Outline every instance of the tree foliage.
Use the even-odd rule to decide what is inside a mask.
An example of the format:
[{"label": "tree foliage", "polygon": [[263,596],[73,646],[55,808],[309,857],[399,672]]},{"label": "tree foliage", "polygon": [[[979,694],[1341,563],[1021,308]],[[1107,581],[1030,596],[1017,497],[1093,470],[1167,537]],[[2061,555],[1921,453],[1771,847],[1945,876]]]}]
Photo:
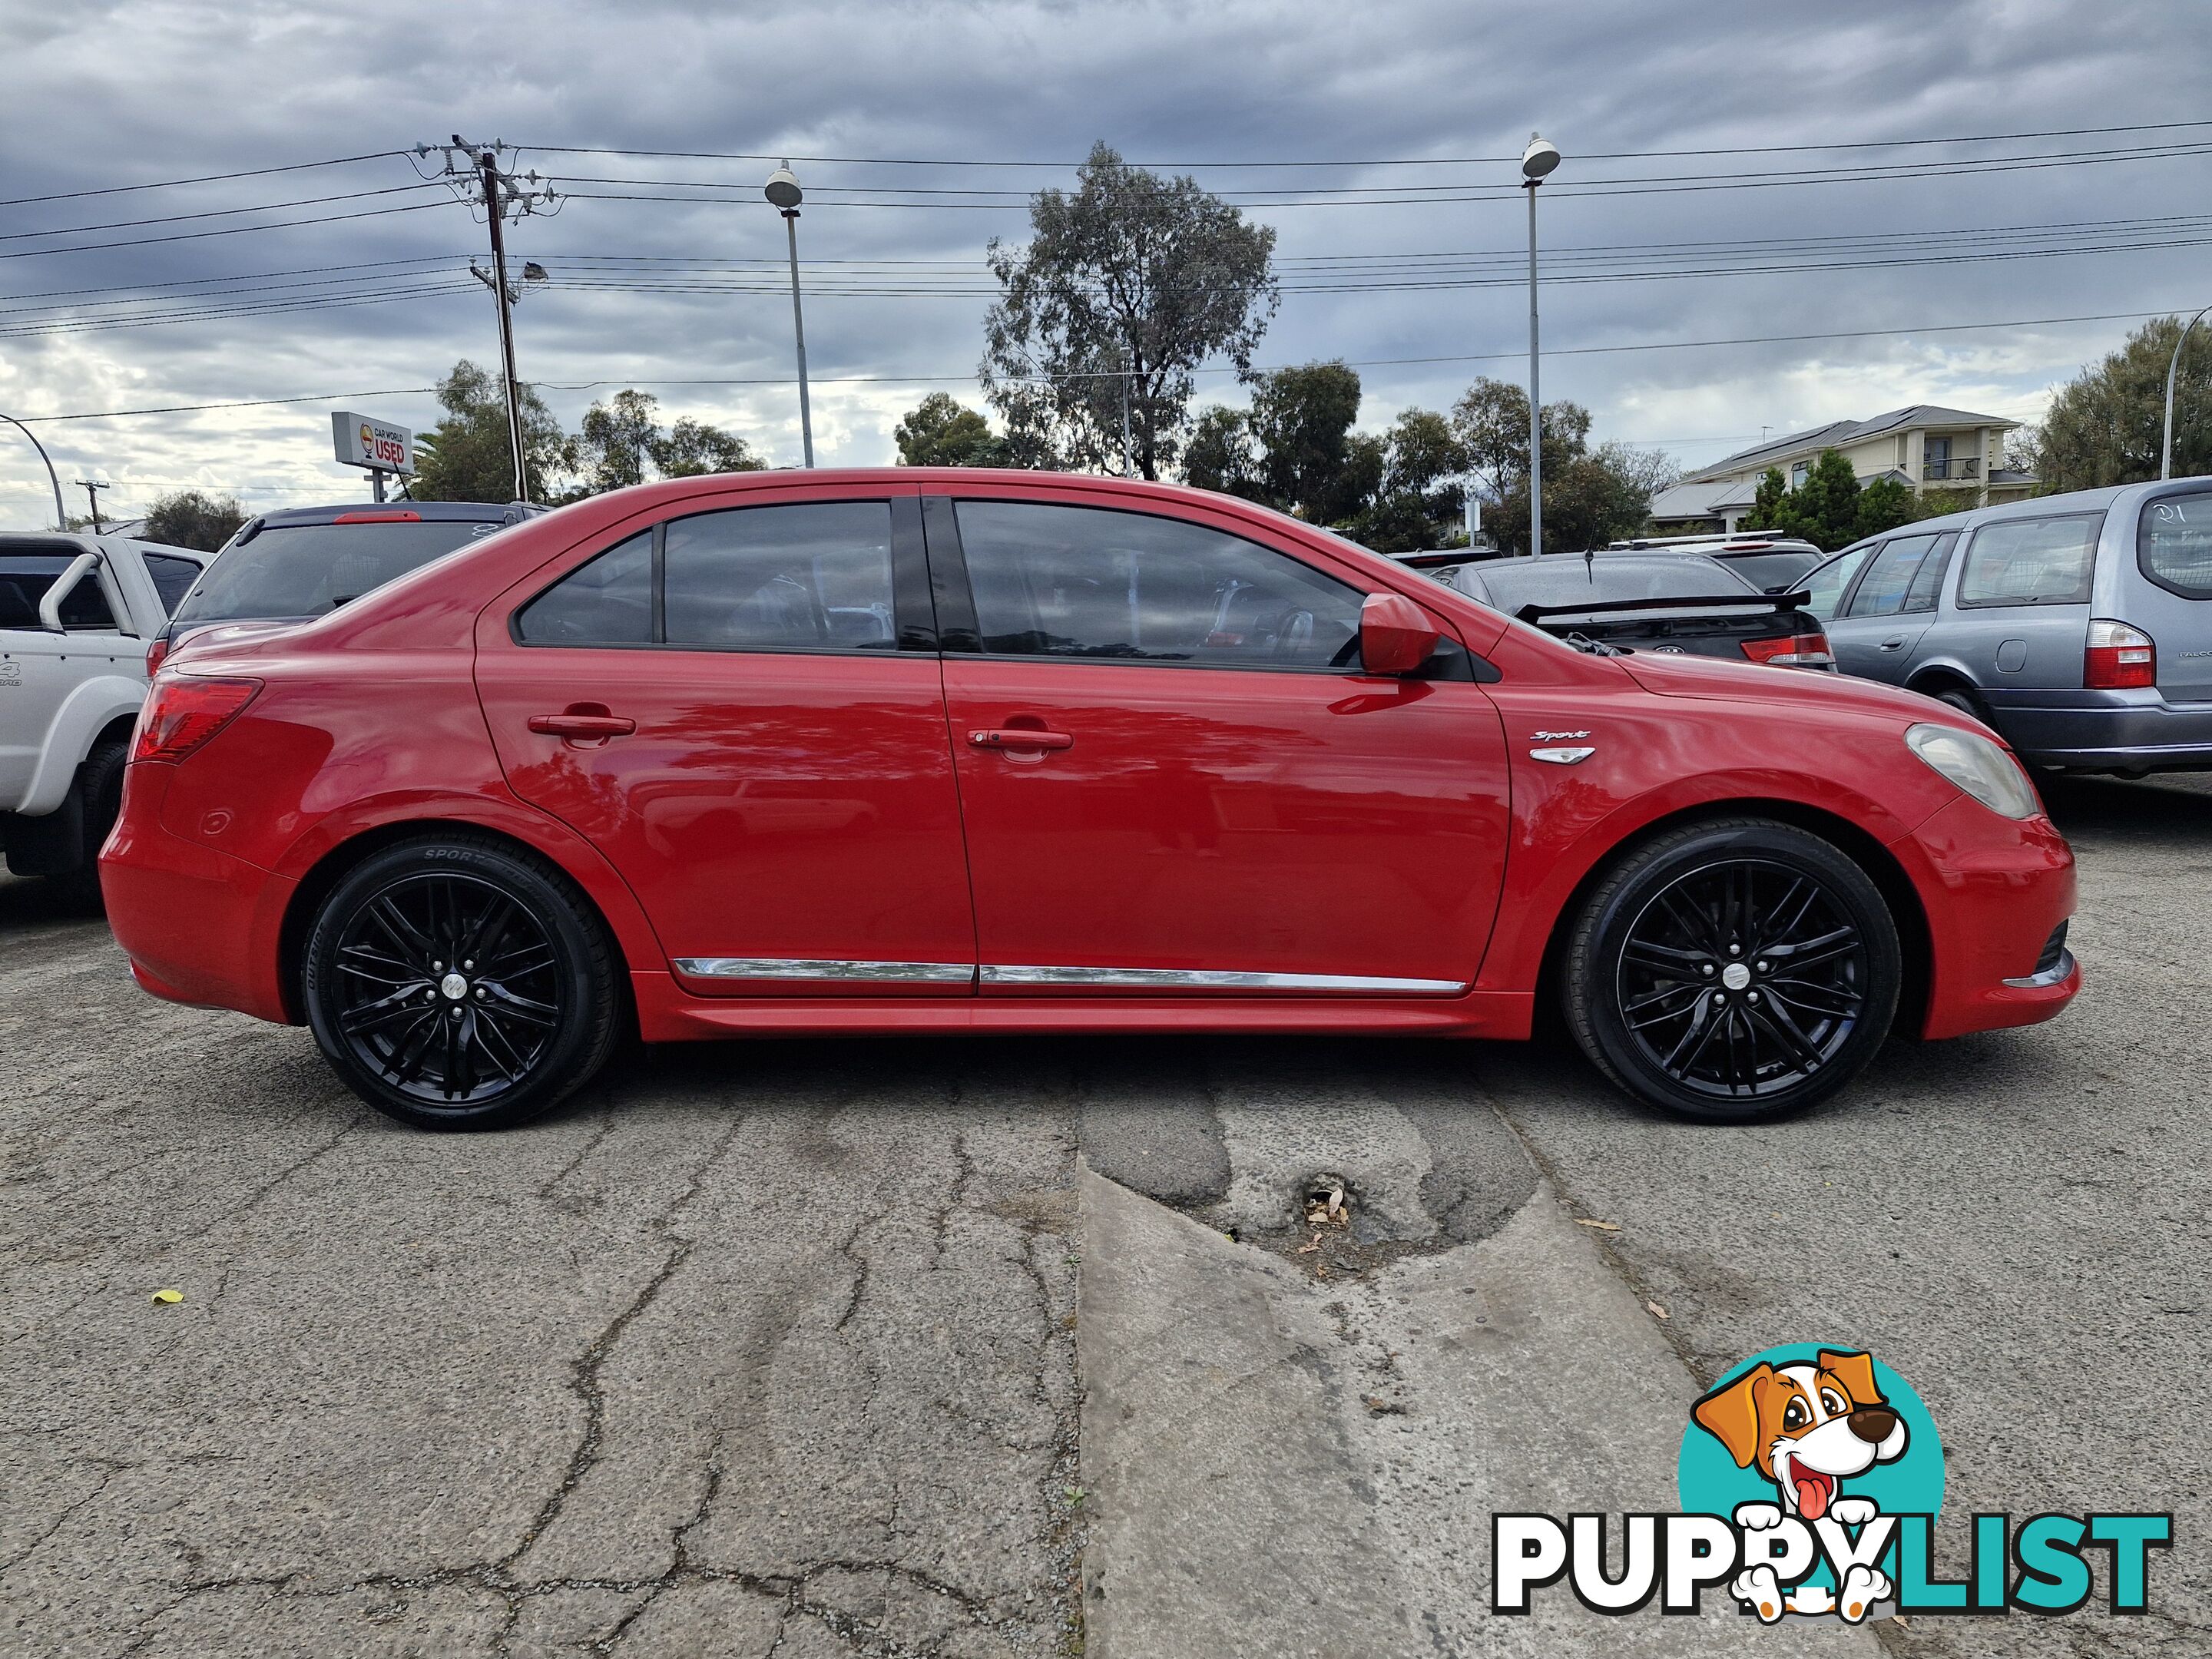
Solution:
[{"label": "tree foliage", "polygon": [[249,514],[234,496],[212,495],[198,489],[184,489],[158,496],[149,510],[142,535],[144,540],[206,552],[217,551],[246,521]]},{"label": "tree foliage", "polygon": [[[416,471],[408,491],[416,500],[502,503],[516,498],[506,404],[500,379],[465,359],[439,385],[436,396],[446,412],[444,419],[416,438]],[[540,499],[554,499],[576,466],[576,446],[535,391],[525,386],[522,395],[526,461],[533,493]]]},{"label": "tree foliage", "polygon": [[893,430],[902,466],[1000,466],[1012,464],[1005,441],[992,431],[983,414],[961,404],[947,392],[931,392]]},{"label": "tree foliage", "polygon": [[650,479],[766,469],[741,437],[690,417],[681,417],[665,432],[660,428],[658,399],[651,394],[626,388],[605,403],[595,403],[584,415],[574,450],[585,476],[566,499],[573,500],[641,483]]},{"label": "tree foliage", "polygon": [[[1674,468],[1665,455],[1612,442],[1589,448],[1590,415],[1581,404],[1563,401],[1543,406],[1541,424],[1544,534],[1547,550],[1586,550],[1636,532],[1647,521],[1651,495],[1674,480]],[[1452,424],[1485,507],[1485,525],[1498,545],[1508,553],[1526,553],[1529,545],[1528,400],[1524,389],[1483,376],[1454,405]]]},{"label": "tree foliage", "polygon": [[1249,374],[1252,352],[1279,301],[1271,263],[1275,235],[1185,177],[1171,179],[1129,165],[1102,142],[1080,167],[1074,191],[1042,191],[1030,203],[1031,241],[1015,249],[994,238],[988,256],[1002,292],[988,317],[981,380],[1018,463],[1083,470],[1119,470],[1126,406],[1133,468],[1146,479],[1175,469],[1188,428],[1194,370],[1216,356]]},{"label": "tree foliage", "polygon": [[1921,495],[1897,477],[1881,477],[1862,488],[1848,460],[1838,450],[1822,450],[1802,485],[1790,490],[1778,468],[1770,466],[1760,477],[1752,509],[1744,515],[1738,527],[1800,538],[1830,551],[1919,519],[1957,511],[1973,503],[1970,491],[1931,491]]},{"label": "tree foliage", "polygon": [[[2153,479],[2159,476],[2164,422],[2166,379],[2184,320],[2171,315],[2152,320],[2133,332],[2121,349],[2085,369],[2057,392],[2041,424],[2021,446],[2045,492],[2075,490]],[[2175,386],[2172,476],[2200,476],[2212,471],[2212,343],[2201,324],[2182,351]]]}]

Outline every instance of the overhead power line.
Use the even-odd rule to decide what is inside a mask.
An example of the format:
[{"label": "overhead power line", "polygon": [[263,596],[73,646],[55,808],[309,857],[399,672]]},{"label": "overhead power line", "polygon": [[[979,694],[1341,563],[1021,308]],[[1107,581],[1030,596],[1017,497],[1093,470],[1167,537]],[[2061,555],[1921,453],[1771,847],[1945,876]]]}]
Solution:
[{"label": "overhead power line", "polygon": [[40,237],[60,236],[252,213],[283,211],[300,207],[324,205],[337,202],[378,198],[437,187],[430,183],[420,183],[337,194],[283,203],[216,209],[127,221],[81,225],[0,234],[0,242],[19,241]]},{"label": "overhead power line", "polygon": [[0,200],[0,207],[5,207],[170,188],[293,173],[405,155],[405,150],[389,149],[328,159],[173,179],[107,186]]},{"label": "overhead power line", "polygon": [[0,252],[1,261],[197,240],[364,219],[458,205],[449,197],[437,200],[368,210],[352,213],[314,216],[267,224],[228,227],[68,246],[14,250]]},{"label": "overhead power line", "polygon": [[[1655,341],[1555,349],[1547,356],[1580,356],[1880,337],[2112,321],[2136,321],[2173,314],[2174,307],[2162,310],[1940,325],[1904,329],[1843,331],[1692,341]],[[353,399],[433,393],[434,386],[328,393],[21,417],[28,425],[315,403],[342,404]],[[786,386],[794,383],[790,376],[670,380],[637,377],[583,382],[532,382],[543,390],[587,391],[607,386]],[[1520,359],[1523,353],[1517,351],[1361,360],[1346,365],[1355,368],[1435,365]],[[975,383],[976,375],[969,374],[809,376],[816,383],[909,385]],[[1198,370],[1209,374],[1236,374],[1231,367]],[[1099,378],[1112,378],[1115,371],[1107,371]]]}]

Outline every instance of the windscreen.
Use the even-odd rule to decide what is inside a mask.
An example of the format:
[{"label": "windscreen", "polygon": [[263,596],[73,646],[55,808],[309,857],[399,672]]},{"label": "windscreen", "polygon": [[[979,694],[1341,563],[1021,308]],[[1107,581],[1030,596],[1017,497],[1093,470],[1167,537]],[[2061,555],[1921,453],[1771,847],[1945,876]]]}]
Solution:
[{"label": "windscreen", "polygon": [[1509,614],[1529,605],[1548,607],[1583,603],[1604,604],[1634,600],[1753,595],[1759,590],[1711,559],[1670,556],[1648,559],[1615,558],[1587,561],[1568,557],[1498,562],[1483,566],[1478,579],[1482,591],[1475,595]]},{"label": "windscreen", "polygon": [[501,526],[484,520],[383,521],[344,524],[273,526],[222,553],[174,617],[178,624],[318,617],[462,545],[489,535]]}]

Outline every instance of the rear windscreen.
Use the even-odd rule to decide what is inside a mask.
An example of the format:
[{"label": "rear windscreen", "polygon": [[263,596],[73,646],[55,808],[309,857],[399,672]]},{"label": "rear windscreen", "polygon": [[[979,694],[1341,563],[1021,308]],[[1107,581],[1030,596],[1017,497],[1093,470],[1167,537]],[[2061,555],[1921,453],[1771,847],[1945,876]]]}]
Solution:
[{"label": "rear windscreen", "polygon": [[1549,607],[1587,602],[1595,604],[1646,599],[1751,596],[1757,590],[1734,573],[1706,558],[1671,556],[1641,560],[1618,557],[1589,561],[1567,557],[1532,561],[1501,561],[1484,566],[1478,579],[1489,603],[1508,613],[1529,605]]},{"label": "rear windscreen", "polygon": [[1728,556],[1724,562],[1725,567],[1768,593],[1790,592],[1798,579],[1810,572],[1826,556],[1816,552],[1781,552]]},{"label": "rear windscreen", "polygon": [[221,553],[174,617],[179,624],[319,616],[443,555],[498,531],[497,523],[465,520],[385,521],[346,524],[274,526]]},{"label": "rear windscreen", "polygon": [[2212,494],[2196,494],[2152,501],[2144,510],[2138,527],[2138,563],[2143,574],[2165,588],[2191,599],[2212,599]]}]

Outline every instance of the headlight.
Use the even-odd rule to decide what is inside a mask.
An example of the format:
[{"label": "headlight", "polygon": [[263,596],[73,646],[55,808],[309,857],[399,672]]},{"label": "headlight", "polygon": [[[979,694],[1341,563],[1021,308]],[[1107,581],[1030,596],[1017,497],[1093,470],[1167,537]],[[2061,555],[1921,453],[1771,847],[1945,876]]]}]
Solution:
[{"label": "headlight", "polygon": [[2024,819],[2036,815],[2042,809],[2034,788],[2018,764],[2001,746],[1977,735],[1946,726],[1917,723],[1905,732],[1905,743],[1925,764],[1990,809],[2011,818]]}]

